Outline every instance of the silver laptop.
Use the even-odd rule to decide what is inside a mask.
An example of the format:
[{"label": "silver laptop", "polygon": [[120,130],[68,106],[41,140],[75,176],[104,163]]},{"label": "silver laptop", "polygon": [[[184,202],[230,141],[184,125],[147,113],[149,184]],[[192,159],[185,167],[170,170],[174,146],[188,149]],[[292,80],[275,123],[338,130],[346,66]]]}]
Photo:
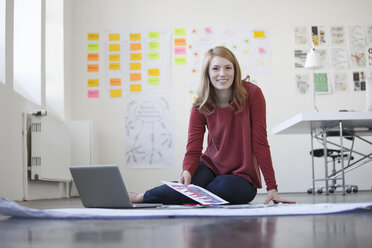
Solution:
[{"label": "silver laptop", "polygon": [[89,208],[153,208],[161,206],[163,204],[132,204],[127,191],[119,169],[116,165],[93,165],[91,166],[73,166],[69,167],[72,176],[75,183],[82,202],[83,206]]}]

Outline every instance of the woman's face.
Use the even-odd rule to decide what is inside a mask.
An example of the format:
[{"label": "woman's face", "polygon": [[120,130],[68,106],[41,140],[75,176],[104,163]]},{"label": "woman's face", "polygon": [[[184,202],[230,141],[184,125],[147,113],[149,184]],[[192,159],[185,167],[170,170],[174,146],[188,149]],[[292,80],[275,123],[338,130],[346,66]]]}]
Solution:
[{"label": "woman's face", "polygon": [[233,83],[234,79],[234,67],[232,63],[228,60],[224,58],[218,56],[214,56],[211,61],[210,63],[209,70],[209,74],[210,80],[213,86],[218,90],[222,90],[229,89]]}]

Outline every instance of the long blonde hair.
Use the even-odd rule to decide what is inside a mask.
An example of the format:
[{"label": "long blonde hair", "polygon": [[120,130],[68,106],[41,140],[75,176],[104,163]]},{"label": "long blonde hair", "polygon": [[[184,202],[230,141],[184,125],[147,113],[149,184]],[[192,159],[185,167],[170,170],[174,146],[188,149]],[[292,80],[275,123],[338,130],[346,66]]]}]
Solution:
[{"label": "long blonde hair", "polygon": [[214,56],[218,56],[224,58],[228,60],[233,64],[234,68],[234,78],[232,86],[232,92],[231,96],[229,100],[229,107],[234,109],[235,114],[241,112],[245,105],[248,94],[246,90],[243,85],[241,78],[241,72],[239,64],[234,54],[228,49],[224,47],[218,46],[208,50],[205,56],[203,65],[200,85],[197,99],[194,105],[201,113],[209,115],[215,112],[216,106],[216,96],[214,88],[210,81],[209,72],[210,62]]}]

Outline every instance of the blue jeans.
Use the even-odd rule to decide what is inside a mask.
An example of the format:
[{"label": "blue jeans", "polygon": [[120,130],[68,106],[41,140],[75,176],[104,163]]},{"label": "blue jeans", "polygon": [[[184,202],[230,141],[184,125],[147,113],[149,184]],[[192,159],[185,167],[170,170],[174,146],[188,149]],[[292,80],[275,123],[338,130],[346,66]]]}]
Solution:
[{"label": "blue jeans", "polygon": [[[215,175],[213,171],[200,161],[199,166],[192,179],[191,183],[206,189],[211,192],[232,204],[246,204],[252,201],[255,197],[257,193],[257,189],[254,188],[251,183],[241,176],[233,175]],[[177,204],[175,205],[188,204],[194,204],[198,203],[165,185],[161,185],[145,192],[144,197],[144,203],[150,203]]]}]

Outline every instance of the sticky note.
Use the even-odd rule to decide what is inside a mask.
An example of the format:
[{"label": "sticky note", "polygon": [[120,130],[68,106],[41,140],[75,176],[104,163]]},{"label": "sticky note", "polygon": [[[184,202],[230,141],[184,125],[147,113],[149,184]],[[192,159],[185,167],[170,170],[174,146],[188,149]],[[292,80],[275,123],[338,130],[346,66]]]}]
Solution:
[{"label": "sticky note", "polygon": [[158,42],[149,42],[148,45],[148,49],[152,50],[159,49],[160,49],[160,43]]},{"label": "sticky note", "polygon": [[141,70],[141,63],[130,63],[130,70]]},{"label": "sticky note", "polygon": [[113,34],[109,34],[109,41],[120,41],[120,34],[118,33],[111,33]]},{"label": "sticky note", "polygon": [[265,31],[253,31],[253,37],[256,38],[265,38]]},{"label": "sticky note", "polygon": [[179,47],[175,47],[174,50],[174,54],[177,55],[185,55],[186,53],[186,48],[183,46]]},{"label": "sticky note", "polygon": [[120,44],[109,44],[109,50],[110,52],[115,51],[120,51]]},{"label": "sticky note", "polygon": [[99,54],[97,53],[88,53],[88,61],[98,61],[99,59]]},{"label": "sticky note", "polygon": [[110,90],[110,96],[113,97],[121,97],[122,95],[122,90],[120,89],[113,89],[115,90]]},{"label": "sticky note", "polygon": [[120,70],[120,63],[110,63],[109,66],[109,70]]},{"label": "sticky note", "polygon": [[99,79],[88,79],[88,87],[98,87],[99,85]]},{"label": "sticky note", "polygon": [[158,52],[152,52],[148,53],[148,59],[151,60],[159,60],[160,58],[160,53]]},{"label": "sticky note", "polygon": [[88,64],[87,67],[87,71],[90,72],[98,72],[99,70],[99,65],[97,64]]},{"label": "sticky note", "polygon": [[109,54],[109,61],[120,61],[120,54]]},{"label": "sticky note", "polygon": [[130,55],[130,59],[133,60],[141,60],[142,58],[142,53],[131,53]]},{"label": "sticky note", "polygon": [[186,36],[186,32],[185,28],[175,28],[174,31],[174,36]]},{"label": "sticky note", "polygon": [[131,43],[130,46],[130,50],[133,51],[141,50],[142,48],[141,43]]},{"label": "sticky note", "polygon": [[99,33],[88,33],[88,40],[99,40]]},{"label": "sticky note", "polygon": [[148,85],[160,85],[160,78],[158,77],[149,77],[148,80]]},{"label": "sticky note", "polygon": [[99,96],[99,90],[88,90],[88,98],[98,98]]},{"label": "sticky note", "polygon": [[141,73],[130,73],[130,81],[140,81],[141,79]]},{"label": "sticky note", "polygon": [[130,87],[130,92],[141,92],[142,90],[141,84],[131,84]]},{"label": "sticky note", "polygon": [[179,46],[185,46],[186,44],[186,39],[184,38],[175,38],[174,41],[174,45]]},{"label": "sticky note", "polygon": [[110,78],[110,86],[121,86],[121,78]]},{"label": "sticky note", "polygon": [[156,68],[154,69],[148,69],[148,76],[159,76],[160,74],[160,69]]},{"label": "sticky note", "polygon": [[206,27],[205,30],[206,33],[208,34],[212,33],[212,29],[210,27]]},{"label": "sticky note", "polygon": [[130,33],[130,40],[132,41],[136,41],[141,40],[141,33]]},{"label": "sticky note", "polygon": [[88,51],[98,51],[99,49],[99,43],[88,43]]},{"label": "sticky note", "polygon": [[186,57],[175,57],[175,64],[180,65],[182,64],[186,64]]},{"label": "sticky note", "polygon": [[261,47],[259,48],[258,49],[258,53],[261,54],[265,54],[265,48]]},{"label": "sticky note", "polygon": [[160,32],[149,32],[148,35],[149,39],[160,39]]}]

